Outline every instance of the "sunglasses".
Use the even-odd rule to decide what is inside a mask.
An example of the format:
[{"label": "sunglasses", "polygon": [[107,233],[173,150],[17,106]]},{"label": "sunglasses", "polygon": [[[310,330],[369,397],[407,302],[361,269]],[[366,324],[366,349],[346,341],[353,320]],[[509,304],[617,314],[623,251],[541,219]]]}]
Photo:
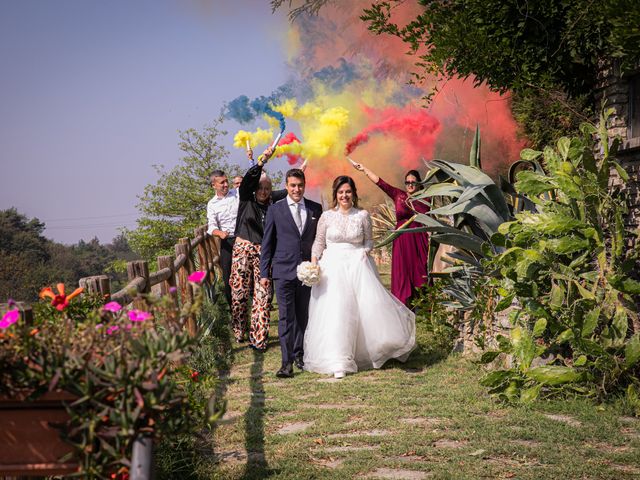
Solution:
[{"label": "sunglasses", "polygon": [[414,186],[418,185],[418,182],[414,181],[406,181],[403,183],[407,186]]}]

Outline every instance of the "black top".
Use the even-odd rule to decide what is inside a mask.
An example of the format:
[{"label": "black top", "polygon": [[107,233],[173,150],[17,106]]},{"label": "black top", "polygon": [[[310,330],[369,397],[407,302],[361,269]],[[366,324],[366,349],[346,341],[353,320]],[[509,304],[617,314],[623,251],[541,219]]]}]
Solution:
[{"label": "black top", "polygon": [[[239,204],[236,224],[235,235],[243,239],[256,244],[261,244],[264,231],[264,226],[267,210],[270,204],[261,204],[256,201],[255,194],[259,186],[260,177],[262,173],[262,165],[256,164],[249,169],[244,176],[239,188]],[[287,190],[278,190],[271,193],[271,202],[275,202],[287,196]]]}]

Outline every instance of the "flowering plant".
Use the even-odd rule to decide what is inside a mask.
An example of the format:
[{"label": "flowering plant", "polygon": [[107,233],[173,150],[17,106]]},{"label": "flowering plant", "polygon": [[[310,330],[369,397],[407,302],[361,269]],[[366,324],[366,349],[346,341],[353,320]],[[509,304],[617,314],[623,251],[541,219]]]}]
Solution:
[{"label": "flowering plant", "polygon": [[[171,298],[146,298],[146,308],[130,309],[114,301],[103,305],[101,301],[86,295],[78,297],[70,303],[71,295],[64,298],[64,287],[59,285],[57,296],[49,289],[43,290],[43,297],[53,301],[34,305],[34,317],[30,322],[19,306],[12,302],[0,321],[0,397],[35,399],[46,391],[63,390],[78,398],[67,407],[71,419],[61,433],[64,439],[75,447],[82,475],[92,478],[109,478],[109,474],[129,465],[133,441],[142,434],[155,438],[195,428],[195,424],[205,420],[206,408],[191,401],[193,396],[184,386],[186,382],[211,385],[207,374],[194,372],[184,366],[199,339],[191,337],[183,327],[184,312],[176,308]],[[197,294],[188,314],[195,314],[200,307],[202,294]]]},{"label": "flowering plant", "polygon": [[319,265],[313,263],[308,261],[303,261],[297,268],[297,278],[301,281],[303,285],[311,287],[319,283],[320,279],[320,273],[321,273]]}]

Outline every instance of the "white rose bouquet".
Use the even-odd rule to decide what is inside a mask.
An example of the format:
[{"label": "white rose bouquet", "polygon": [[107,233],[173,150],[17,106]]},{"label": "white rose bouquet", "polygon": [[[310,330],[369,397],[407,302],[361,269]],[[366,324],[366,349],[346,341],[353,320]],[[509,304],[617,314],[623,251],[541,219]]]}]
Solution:
[{"label": "white rose bouquet", "polygon": [[308,286],[313,286],[317,284],[320,280],[320,268],[317,264],[315,265],[311,262],[307,261],[303,261],[297,268],[297,278],[301,281],[303,285]]}]

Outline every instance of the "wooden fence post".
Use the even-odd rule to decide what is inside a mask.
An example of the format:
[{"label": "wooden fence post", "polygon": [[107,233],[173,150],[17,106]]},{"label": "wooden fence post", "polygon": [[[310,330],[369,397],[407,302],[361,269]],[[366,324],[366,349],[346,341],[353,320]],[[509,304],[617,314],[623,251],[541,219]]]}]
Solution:
[{"label": "wooden fence post", "polygon": [[[176,257],[183,253],[186,257],[186,260],[181,268],[177,271],[178,287],[180,291],[181,300],[183,306],[188,303],[192,305],[193,299],[193,292],[188,280],[189,275],[193,272],[193,262],[191,261],[190,240],[187,238],[181,238],[175,246]],[[186,320],[187,329],[190,335],[195,336],[197,331],[194,315],[189,315]]]},{"label": "wooden fence post", "polygon": [[149,270],[147,261],[141,260],[127,262],[127,272],[129,283],[138,277],[141,277],[145,280],[144,287],[138,289],[138,293],[133,302],[135,308],[140,309],[146,309],[147,305],[146,301],[140,297],[140,294],[148,294],[150,291]]},{"label": "wooden fence post", "polygon": [[105,303],[109,301],[111,296],[110,281],[109,277],[105,275],[99,275],[82,278],[79,282],[79,286],[84,288],[85,293],[96,293],[100,294],[102,298]]},{"label": "wooden fence post", "polygon": [[99,287],[99,291],[101,294],[105,303],[109,302],[111,297],[111,289],[110,278],[106,275],[100,275],[96,278],[98,278]]},{"label": "wooden fence post", "polygon": [[[215,281],[214,275],[216,275],[213,268],[220,268],[220,260],[219,256],[220,254],[220,241],[219,237],[207,235],[206,239],[210,252],[210,256],[212,263],[210,274],[210,280],[213,284],[214,279]],[[218,272],[218,277],[221,278],[221,272]]]},{"label": "wooden fence post", "polygon": [[176,284],[176,278],[174,266],[174,256],[168,255],[166,256],[159,256],[157,259],[158,269],[161,270],[165,268],[170,268],[171,274],[167,280],[162,282],[160,285],[161,295],[170,295],[173,300],[175,306],[178,307],[177,291]]},{"label": "wooden fence post", "polygon": [[209,268],[209,259],[208,250],[206,244],[206,227],[197,227],[194,231],[195,237],[202,236],[202,240],[200,242],[197,247],[198,254],[199,266],[200,270],[203,271],[208,272]]}]

